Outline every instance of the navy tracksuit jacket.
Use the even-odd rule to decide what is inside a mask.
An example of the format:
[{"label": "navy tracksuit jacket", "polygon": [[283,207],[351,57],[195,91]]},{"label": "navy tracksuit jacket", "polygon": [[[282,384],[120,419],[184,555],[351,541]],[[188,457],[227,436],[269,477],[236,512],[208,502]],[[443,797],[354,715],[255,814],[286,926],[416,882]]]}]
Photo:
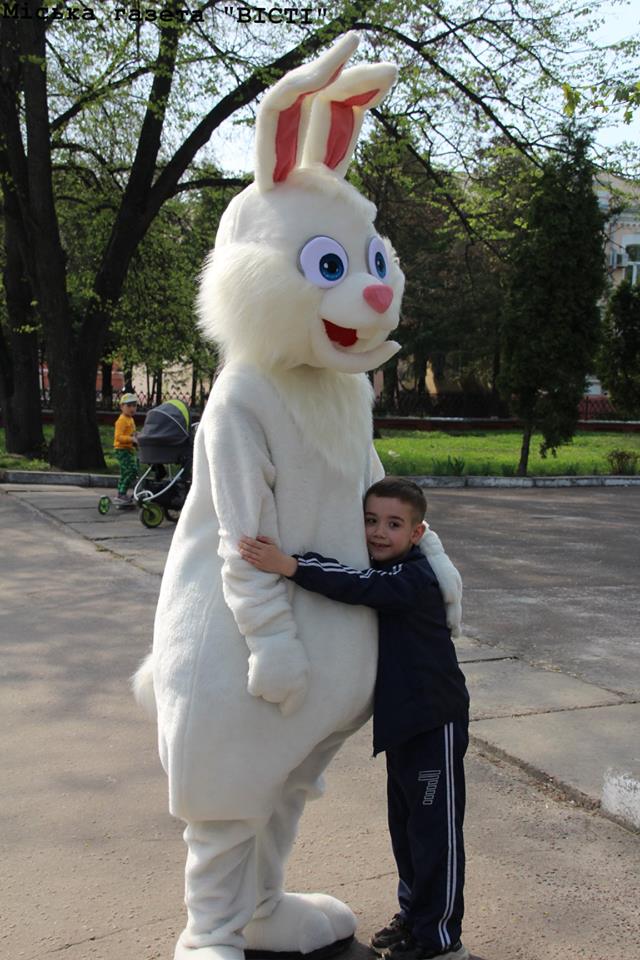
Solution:
[{"label": "navy tracksuit jacket", "polygon": [[468,743],[469,696],[446,622],[446,613],[438,583],[425,555],[415,545],[403,559],[365,570],[357,570],[312,552],[296,557],[299,565],[292,579],[297,585],[341,602],[370,606],[379,612],[379,657],[374,702],[374,754],[386,751],[389,828],[399,875],[398,897],[401,911],[417,940],[430,950],[446,950],[460,939],[463,904],[464,866],[463,824],[465,800],[463,759]]}]

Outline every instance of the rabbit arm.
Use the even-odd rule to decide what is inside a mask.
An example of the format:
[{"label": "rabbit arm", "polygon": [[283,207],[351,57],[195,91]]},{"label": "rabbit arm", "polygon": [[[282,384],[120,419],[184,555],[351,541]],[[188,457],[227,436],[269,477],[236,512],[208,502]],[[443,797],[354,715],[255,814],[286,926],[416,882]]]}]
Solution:
[{"label": "rabbit arm", "polygon": [[446,610],[447,622],[453,637],[461,636],[462,608],[462,580],[458,571],[445,552],[439,537],[425,523],[426,531],[420,542],[420,548],[426,556],[439,584]]},{"label": "rabbit arm", "polygon": [[241,535],[255,536],[263,534],[279,540],[277,517],[273,488],[275,469],[269,458],[265,437],[257,417],[251,410],[237,403],[226,402],[206,425],[205,442],[212,480],[212,493],[219,524],[219,554],[223,561],[222,582],[224,597],[250,650],[248,689],[250,694],[278,704],[284,714],[293,712],[302,701],[307,690],[309,664],[303,645],[299,641],[285,581],[275,575],[258,571],[240,557],[237,544]]}]

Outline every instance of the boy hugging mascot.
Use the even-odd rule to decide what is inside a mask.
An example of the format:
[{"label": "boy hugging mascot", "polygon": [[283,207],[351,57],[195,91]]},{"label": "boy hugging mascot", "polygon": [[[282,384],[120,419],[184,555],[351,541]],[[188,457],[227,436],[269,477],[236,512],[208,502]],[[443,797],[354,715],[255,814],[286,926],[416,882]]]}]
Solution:
[{"label": "boy hugging mascot", "polygon": [[[363,492],[384,473],[372,446],[371,389],[365,372],[381,365],[400,348],[386,337],[397,326],[404,279],[391,246],[374,228],[375,207],[343,179],[367,109],[379,104],[395,80],[396,67],[385,63],[342,69],[359,42],[350,32],[315,62],[290,72],[265,95],[257,117],[255,182],[232,200],[221,220],[215,246],[203,272],[199,300],[202,330],[220,346],[225,360],[196,434],[192,487],[173,538],[160,591],[153,650],[134,678],[139,701],[156,700],[161,761],[168,776],[171,813],[185,821],[187,924],[175,947],[175,960],[235,960],[284,952],[316,958],[338,952],[352,940],[356,924],[352,910],[332,896],[283,892],[283,875],[306,801],[322,793],[322,773],[343,742],[370,716],[377,661],[377,622],[371,609],[336,603],[254,568],[238,556],[240,536],[270,535],[289,553],[315,550],[358,568],[368,567],[362,512]],[[431,530],[421,541],[441,584],[454,632],[460,620],[460,578]]]}]

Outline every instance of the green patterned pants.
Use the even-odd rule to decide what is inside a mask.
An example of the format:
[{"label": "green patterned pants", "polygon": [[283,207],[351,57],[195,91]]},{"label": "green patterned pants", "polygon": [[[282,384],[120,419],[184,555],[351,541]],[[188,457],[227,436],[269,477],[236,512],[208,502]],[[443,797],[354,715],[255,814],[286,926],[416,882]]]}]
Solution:
[{"label": "green patterned pants", "polygon": [[138,465],[137,458],[132,450],[120,449],[115,449],[114,452],[120,467],[120,475],[118,485],[118,494],[121,495],[125,494],[128,488],[133,486],[138,476]]}]

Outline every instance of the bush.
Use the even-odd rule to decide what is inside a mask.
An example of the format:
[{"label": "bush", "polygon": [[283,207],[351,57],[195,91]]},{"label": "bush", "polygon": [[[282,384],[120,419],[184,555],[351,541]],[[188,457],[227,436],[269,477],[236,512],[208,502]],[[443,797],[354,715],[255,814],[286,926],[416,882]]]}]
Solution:
[{"label": "bush", "polygon": [[636,473],[639,456],[637,452],[620,449],[611,451],[605,456],[610,466],[612,474],[621,474],[628,475]]},{"label": "bush", "polygon": [[462,476],[465,471],[465,459],[458,457],[447,456],[446,460],[440,459],[434,459],[431,464],[430,474],[437,476]]}]

